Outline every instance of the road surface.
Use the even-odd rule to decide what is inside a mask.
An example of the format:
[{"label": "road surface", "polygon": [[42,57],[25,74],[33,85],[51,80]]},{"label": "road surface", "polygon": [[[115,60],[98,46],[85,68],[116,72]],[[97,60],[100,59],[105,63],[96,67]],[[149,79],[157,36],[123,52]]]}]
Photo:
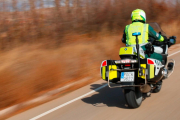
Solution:
[{"label": "road surface", "polygon": [[106,82],[100,80],[89,85],[79,89],[66,95],[62,97],[36,107],[14,116],[8,119],[9,120],[49,120],[132,120],[173,120],[180,120],[180,74],[179,70],[180,66],[180,50],[179,52],[169,57],[175,59],[176,65],[174,73],[167,79],[163,81],[163,85],[161,91],[158,93],[152,93],[151,97],[147,97],[142,103],[140,107],[136,109],[130,109],[127,107],[125,99],[121,88],[114,88],[112,89],[108,88]]}]

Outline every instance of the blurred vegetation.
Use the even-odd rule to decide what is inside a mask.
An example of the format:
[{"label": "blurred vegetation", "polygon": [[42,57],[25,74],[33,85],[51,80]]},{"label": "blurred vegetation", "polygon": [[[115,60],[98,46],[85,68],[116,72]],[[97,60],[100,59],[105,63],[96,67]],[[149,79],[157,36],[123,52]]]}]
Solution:
[{"label": "blurred vegetation", "polygon": [[[140,8],[146,11],[147,17],[147,22],[169,23],[175,20],[179,20],[180,4],[178,0],[177,1],[175,6],[171,1],[164,3],[163,1],[159,3],[157,0],[54,0],[50,2],[54,2],[54,7],[44,8],[45,0],[26,0],[22,2],[21,6],[17,6],[19,0],[8,0],[8,2],[5,0],[0,0],[1,7],[0,10],[0,47],[2,49],[8,48],[9,49],[20,44],[25,43],[47,42],[59,45],[67,40],[63,40],[64,36],[71,35],[70,33],[80,34],[88,34],[89,37],[95,36],[99,32],[105,31],[109,34],[118,34],[124,29],[125,25],[130,23],[130,16],[133,9]],[[13,9],[8,13],[9,3]],[[36,10],[36,6],[37,1],[39,2],[39,8]],[[29,8],[29,10],[26,9]]]}]

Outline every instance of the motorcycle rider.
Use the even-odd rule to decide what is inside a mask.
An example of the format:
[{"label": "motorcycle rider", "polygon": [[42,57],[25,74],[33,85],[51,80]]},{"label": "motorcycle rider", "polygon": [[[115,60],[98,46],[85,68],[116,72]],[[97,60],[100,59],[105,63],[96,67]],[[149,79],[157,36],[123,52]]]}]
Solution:
[{"label": "motorcycle rider", "polygon": [[[162,42],[168,38],[164,37],[158,33],[154,31],[154,30],[150,25],[146,23],[146,14],[143,10],[139,9],[135,9],[137,10],[132,11],[131,18],[132,22],[131,24],[126,26],[124,32],[122,40],[122,42],[126,44],[126,46],[134,46],[136,45],[135,36],[132,35],[132,33],[139,32],[142,34],[139,36],[138,37],[139,40],[139,44],[144,51],[146,51],[146,47],[145,45],[147,44],[149,39],[152,38],[161,42]],[[163,58],[161,54],[153,52],[149,55],[146,54],[145,58],[151,58],[156,59],[162,62]],[[158,47],[161,49],[163,48]]]}]

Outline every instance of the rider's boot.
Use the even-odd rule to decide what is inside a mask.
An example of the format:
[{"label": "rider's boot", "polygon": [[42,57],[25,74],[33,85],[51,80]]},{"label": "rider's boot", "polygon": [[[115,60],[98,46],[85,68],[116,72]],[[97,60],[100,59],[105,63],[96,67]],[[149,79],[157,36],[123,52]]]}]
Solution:
[{"label": "rider's boot", "polygon": [[168,71],[172,71],[174,67],[174,63],[173,62],[169,62],[167,66]]},{"label": "rider's boot", "polygon": [[164,76],[163,79],[169,78],[168,77],[168,75],[172,72],[173,72],[174,67],[174,63],[173,62],[169,62],[166,69],[165,67],[163,71]]}]

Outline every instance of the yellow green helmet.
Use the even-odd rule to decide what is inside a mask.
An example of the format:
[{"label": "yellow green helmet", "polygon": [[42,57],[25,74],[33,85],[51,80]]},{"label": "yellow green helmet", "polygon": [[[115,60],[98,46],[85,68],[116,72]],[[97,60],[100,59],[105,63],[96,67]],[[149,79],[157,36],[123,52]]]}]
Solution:
[{"label": "yellow green helmet", "polygon": [[132,22],[135,21],[143,21],[145,24],[146,20],[146,14],[143,10],[139,9],[137,9],[133,11],[131,15],[131,18]]}]

